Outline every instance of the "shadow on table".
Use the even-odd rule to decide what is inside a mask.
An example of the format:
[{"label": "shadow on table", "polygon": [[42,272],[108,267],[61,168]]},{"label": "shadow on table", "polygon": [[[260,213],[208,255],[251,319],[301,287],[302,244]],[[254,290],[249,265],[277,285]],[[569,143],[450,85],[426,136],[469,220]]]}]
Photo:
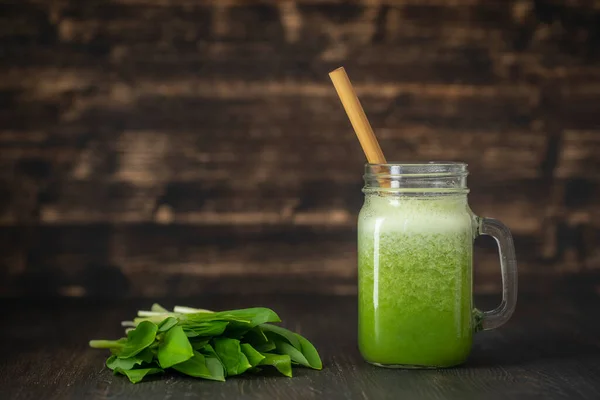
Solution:
[{"label": "shadow on table", "polygon": [[600,347],[573,334],[548,332],[544,333],[527,334],[521,337],[513,336],[505,341],[500,342],[494,341],[486,345],[476,342],[467,366],[474,368],[500,366],[524,366],[544,362],[572,360],[584,361],[588,359],[600,359]]}]

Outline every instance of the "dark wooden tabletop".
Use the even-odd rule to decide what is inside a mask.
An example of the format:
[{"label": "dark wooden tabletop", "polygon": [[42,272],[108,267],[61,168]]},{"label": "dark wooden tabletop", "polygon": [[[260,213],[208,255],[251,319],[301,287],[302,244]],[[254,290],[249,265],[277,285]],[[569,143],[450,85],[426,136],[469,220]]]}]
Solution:
[{"label": "dark wooden tabletop", "polygon": [[[256,305],[269,306],[277,311],[287,327],[297,330],[309,338],[319,350],[325,363],[322,371],[294,369],[294,379],[276,376],[254,376],[230,378],[224,384],[168,374],[133,386],[124,377],[114,376],[104,365],[106,352],[87,348],[87,341],[93,338],[115,338],[121,335],[120,321],[131,317],[137,309],[150,307],[149,301],[41,300],[2,300],[3,322],[0,332],[0,399],[181,399],[185,398],[226,399],[338,399],[493,398],[600,399],[600,325],[596,316],[600,300],[595,294],[574,291],[572,295],[521,296],[515,317],[501,329],[477,334],[472,354],[466,366],[442,370],[391,370],[374,367],[362,361],[356,346],[356,298],[351,296],[339,297],[290,295],[240,296],[218,296],[163,302],[168,306],[183,304],[218,309]],[[495,298],[477,298],[478,305],[493,305]]]}]

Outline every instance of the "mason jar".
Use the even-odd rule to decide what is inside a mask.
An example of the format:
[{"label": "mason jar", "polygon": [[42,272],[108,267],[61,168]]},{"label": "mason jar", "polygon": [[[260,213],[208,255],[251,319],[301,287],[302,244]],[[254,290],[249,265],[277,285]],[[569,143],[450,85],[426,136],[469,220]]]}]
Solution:
[{"label": "mason jar", "polygon": [[[517,269],[513,242],[510,230],[499,221],[474,215],[468,204],[467,167],[466,163],[444,162],[431,162],[420,164],[369,164],[365,165],[364,186],[365,201],[359,215],[358,226],[359,348],[364,359],[373,364],[386,367],[425,368],[448,367],[464,363],[471,350],[473,333],[482,329],[493,329],[505,323],[514,311],[517,297]],[[498,244],[503,285],[502,303],[494,310],[483,312],[474,309],[472,282],[473,241],[478,235],[492,235]]]}]

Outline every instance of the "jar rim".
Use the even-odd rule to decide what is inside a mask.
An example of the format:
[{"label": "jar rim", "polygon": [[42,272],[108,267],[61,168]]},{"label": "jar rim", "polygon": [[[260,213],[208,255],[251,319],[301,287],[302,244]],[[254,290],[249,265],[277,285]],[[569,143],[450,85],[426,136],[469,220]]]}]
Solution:
[{"label": "jar rim", "polygon": [[364,185],[363,192],[388,192],[457,193],[468,193],[466,179],[468,175],[467,164],[463,162],[441,161],[431,161],[422,163],[408,162],[391,162],[379,164],[373,163],[365,163]]},{"label": "jar rim", "polygon": [[468,176],[468,164],[463,162],[441,161],[430,161],[421,163],[409,162],[365,163],[365,171],[366,175],[375,175],[379,176],[383,175],[396,177],[409,176]]},{"label": "jar rim", "polygon": [[391,165],[410,166],[427,166],[431,165],[444,166],[468,166],[468,164],[464,162],[452,161],[438,161],[416,162],[408,162],[392,161],[394,162],[378,163],[366,163],[366,165],[393,166]]}]

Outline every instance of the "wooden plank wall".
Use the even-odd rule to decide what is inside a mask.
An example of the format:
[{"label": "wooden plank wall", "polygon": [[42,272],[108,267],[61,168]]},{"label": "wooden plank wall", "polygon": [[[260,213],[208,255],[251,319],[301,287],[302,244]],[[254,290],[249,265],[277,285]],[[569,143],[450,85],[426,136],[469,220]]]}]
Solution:
[{"label": "wooden plank wall", "polygon": [[[0,294],[11,296],[38,294],[136,296],[192,295],[201,291],[311,291],[349,293],[355,291],[355,221],[361,202],[363,156],[326,74],[342,64],[349,72],[389,160],[463,160],[470,164],[471,205],[476,213],[500,218],[514,230],[524,290],[549,289],[554,278],[576,277],[597,282],[600,275],[600,168],[600,2],[578,0],[368,0],[347,2],[332,0],[263,1],[253,0],[0,0]],[[476,278],[478,291],[496,291],[500,286],[497,257],[486,241],[479,245]]]}]

